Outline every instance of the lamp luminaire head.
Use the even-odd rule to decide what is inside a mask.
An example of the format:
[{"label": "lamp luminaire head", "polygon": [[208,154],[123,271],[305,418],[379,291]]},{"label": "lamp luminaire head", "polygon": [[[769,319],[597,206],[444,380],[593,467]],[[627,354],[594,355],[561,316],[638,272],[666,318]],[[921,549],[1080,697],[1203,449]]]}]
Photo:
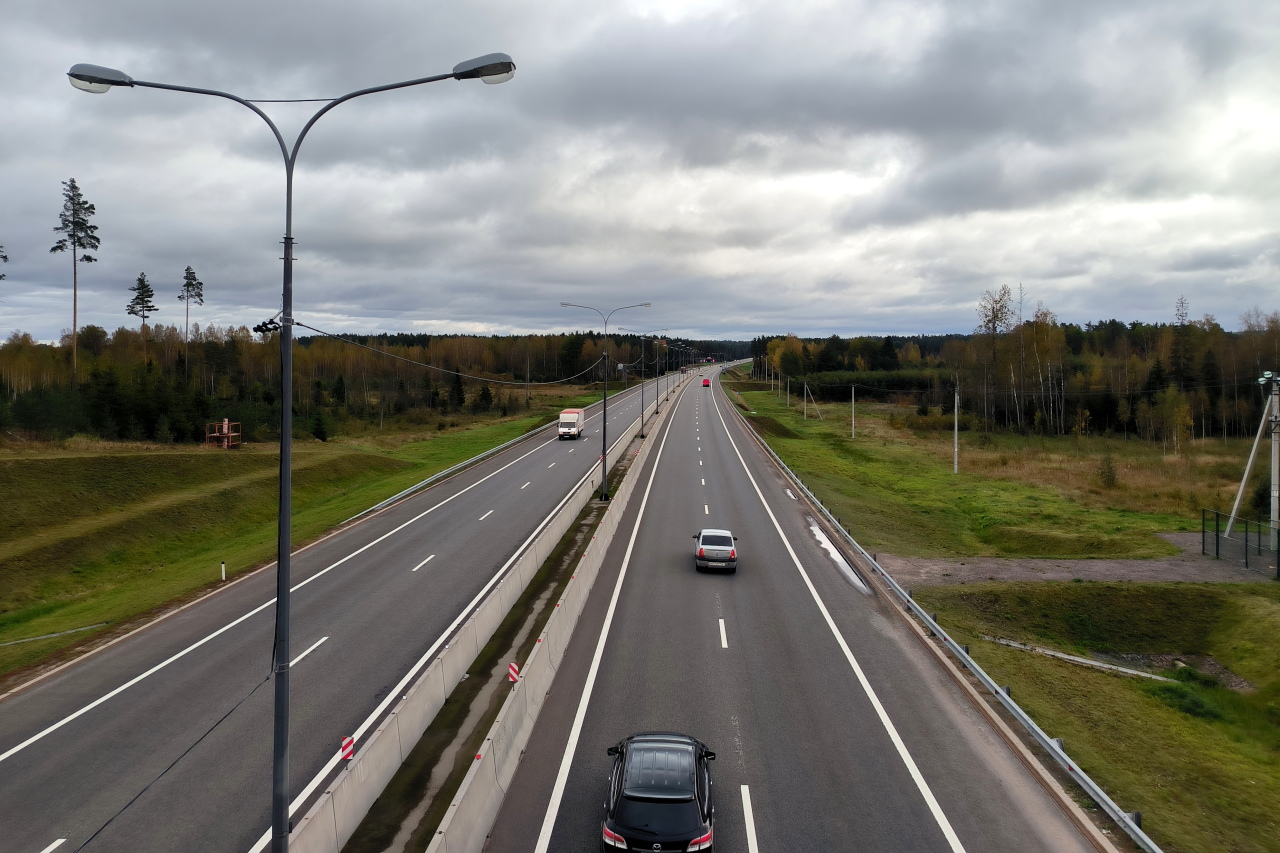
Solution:
[{"label": "lamp luminaire head", "polygon": [[130,87],[134,86],[133,78],[116,69],[85,63],[81,63],[73,66],[67,73],[70,83],[76,88],[89,93],[96,94],[105,93],[115,86],[123,86]]}]

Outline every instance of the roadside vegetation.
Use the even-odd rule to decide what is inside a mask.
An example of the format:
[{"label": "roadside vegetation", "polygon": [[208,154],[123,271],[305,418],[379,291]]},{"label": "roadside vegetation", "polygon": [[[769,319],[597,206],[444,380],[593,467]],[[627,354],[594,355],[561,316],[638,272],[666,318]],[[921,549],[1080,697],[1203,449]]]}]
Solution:
[{"label": "roadside vegetation", "polygon": [[[226,561],[228,579],[275,559],[278,449],[274,443],[251,443],[232,451],[207,446],[108,441],[81,436],[57,442],[0,442],[0,486],[6,497],[6,512],[0,519],[0,677],[59,657],[158,608],[186,599],[220,583],[220,563]],[[419,425],[406,418],[385,421],[385,429],[325,440],[299,439],[294,443],[293,536],[295,547],[317,537],[353,515],[431,475],[553,420],[559,408],[586,404],[600,397],[590,389],[572,388],[534,395],[532,406],[518,417],[460,412],[443,421]]]},{"label": "roadside vegetation", "polygon": [[1249,445],[1245,439],[1204,439],[1184,444],[1185,452],[1172,453],[1157,443],[1115,436],[1047,436],[969,430],[960,434],[960,474],[952,473],[952,432],[937,429],[912,405],[857,403],[856,436],[851,438],[850,403],[809,403],[808,418],[794,393],[789,408],[783,396],[733,370],[725,382],[745,407],[744,413],[774,450],[786,460],[867,549],[905,556],[940,557],[988,556],[1078,558],[1103,557],[1147,558],[1177,554],[1177,548],[1155,535],[1159,532],[1198,529],[1201,507],[1229,509]]},{"label": "roadside vegetation", "polygon": [[[1215,850],[1248,852],[1280,851],[1280,826],[1273,807],[1280,799],[1280,643],[1280,584],[1224,585],[1042,582],[973,584],[916,589],[915,596],[959,642],[969,644],[974,658],[1000,684],[1010,686],[1014,698],[1051,737],[1062,737],[1069,755],[1125,809],[1142,811],[1144,830],[1168,853]],[[988,642],[984,636],[1005,638],[1154,671],[1176,680],[1173,684],[1117,676]]]}]

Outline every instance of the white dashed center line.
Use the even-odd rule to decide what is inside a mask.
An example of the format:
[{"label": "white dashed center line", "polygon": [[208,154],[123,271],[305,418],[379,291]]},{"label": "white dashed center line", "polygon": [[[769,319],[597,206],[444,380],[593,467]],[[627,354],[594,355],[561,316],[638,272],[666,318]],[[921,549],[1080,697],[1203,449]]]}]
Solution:
[{"label": "white dashed center line", "polygon": [[743,804],[745,825],[747,836],[748,853],[759,853],[759,849],[755,830],[754,819],[750,795],[748,785],[741,785],[741,793]]},{"label": "white dashed center line", "polygon": [[705,478],[702,478],[701,481],[701,485],[705,486]]},{"label": "white dashed center line", "polygon": [[725,625],[725,621],[722,617],[719,621],[719,629],[721,644],[721,648],[728,649]]},{"label": "white dashed center line", "polygon": [[479,518],[478,520],[482,521],[485,519],[495,511],[493,510],[489,510],[489,511]]},{"label": "white dashed center line", "polygon": [[63,844],[67,840],[64,838],[62,839],[58,839],[42,850],[40,853],[50,853],[57,848]]},{"label": "white dashed center line", "polygon": [[574,452],[574,449],[571,449],[567,452],[571,453]]},{"label": "white dashed center line", "polygon": [[699,460],[699,465],[702,466],[703,464],[701,460]]},{"label": "white dashed center line", "polygon": [[521,486],[520,489],[521,490],[525,489],[527,486],[531,484],[531,481],[530,481]]},{"label": "white dashed center line", "polygon": [[704,504],[704,513],[705,515],[709,515],[709,506]]},{"label": "white dashed center line", "polygon": [[430,562],[437,555],[433,554],[425,559],[410,571],[416,572],[423,566]]},{"label": "white dashed center line", "polygon": [[556,463],[554,462],[548,466],[548,470],[549,469],[555,466]]},{"label": "white dashed center line", "polygon": [[296,666],[299,662],[329,638],[326,635],[316,642],[299,655],[290,663],[290,667]]}]

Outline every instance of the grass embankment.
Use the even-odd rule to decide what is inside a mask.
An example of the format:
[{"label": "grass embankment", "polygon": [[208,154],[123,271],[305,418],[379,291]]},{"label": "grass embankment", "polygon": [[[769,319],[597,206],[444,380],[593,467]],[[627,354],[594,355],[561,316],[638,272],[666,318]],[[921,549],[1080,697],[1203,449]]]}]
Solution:
[{"label": "grass embankment", "polygon": [[[794,394],[791,407],[759,383],[728,381],[751,409],[747,416],[771,447],[791,466],[867,548],[908,556],[941,557],[980,556],[1076,558],[1101,557],[1148,558],[1175,554],[1178,550],[1154,534],[1161,531],[1198,529],[1200,506],[1228,505],[1247,447],[1238,442],[1195,441],[1190,454],[1166,454],[1159,445],[1119,438],[961,433],[960,475],[952,474],[951,433],[910,430],[906,425],[915,408],[859,402],[855,440],[850,438],[850,404],[822,404],[820,421],[811,404],[807,421]],[[1108,488],[1100,472],[1108,453],[1117,482]]]},{"label": "grass embankment", "polygon": [[[1280,851],[1280,831],[1274,805],[1280,801],[1280,643],[1280,586],[1043,582],[930,587],[916,591],[916,597],[959,642],[968,643],[976,660],[998,683],[1010,685],[1013,697],[1050,736],[1064,738],[1067,751],[1124,809],[1142,811],[1144,830],[1166,851]],[[1074,653],[1208,655],[1255,686],[1256,692],[1236,693],[1193,667],[1164,671],[1181,682],[1174,685],[1115,676],[983,641],[981,635],[1003,637]]]},{"label": "grass embankment", "polygon": [[[204,447],[108,443],[84,438],[53,444],[9,445],[0,450],[0,490],[5,494],[6,512],[0,519],[0,644],[107,623],[103,628],[0,647],[0,677],[58,655],[104,631],[174,600],[181,600],[219,581],[219,562],[226,560],[228,577],[275,559],[278,452],[273,445],[248,445],[234,452]],[[522,418],[478,420],[459,429],[386,432],[319,442],[294,442],[293,539],[295,545],[311,540],[358,512],[432,474],[518,436],[554,417],[552,412],[536,411]],[[591,394],[545,401],[554,413],[563,405],[590,402]]]}]

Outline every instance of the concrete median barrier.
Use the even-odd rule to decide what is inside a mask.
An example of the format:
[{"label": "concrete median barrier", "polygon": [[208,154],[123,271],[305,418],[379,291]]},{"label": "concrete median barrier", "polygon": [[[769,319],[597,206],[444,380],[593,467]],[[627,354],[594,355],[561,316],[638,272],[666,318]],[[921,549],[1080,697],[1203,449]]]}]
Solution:
[{"label": "concrete median barrier", "polygon": [[607,509],[523,669],[519,680],[512,688],[485,740],[481,756],[465,777],[428,848],[428,853],[480,853],[498,812],[505,792],[516,770],[558,666],[601,567],[653,442],[645,442]]},{"label": "concrete median barrier", "polygon": [[[358,744],[356,753],[290,833],[289,846],[297,853],[339,853],[489,639],[588,502],[599,491],[600,475],[598,465],[515,558],[504,575],[375,731]],[[429,850],[480,850],[554,676],[554,671],[590,589],[609,540],[598,533],[606,528],[611,536],[636,478],[627,476],[615,495],[604,520],[533,652],[452,804]],[[607,466],[615,465],[639,430],[639,418],[622,431],[621,438],[608,455]],[[646,441],[633,468],[639,470],[650,444]],[[654,415],[656,403],[646,405],[646,417]],[[548,647],[553,639],[558,649],[554,655]],[[574,608],[572,616],[564,616],[567,607]]]}]

